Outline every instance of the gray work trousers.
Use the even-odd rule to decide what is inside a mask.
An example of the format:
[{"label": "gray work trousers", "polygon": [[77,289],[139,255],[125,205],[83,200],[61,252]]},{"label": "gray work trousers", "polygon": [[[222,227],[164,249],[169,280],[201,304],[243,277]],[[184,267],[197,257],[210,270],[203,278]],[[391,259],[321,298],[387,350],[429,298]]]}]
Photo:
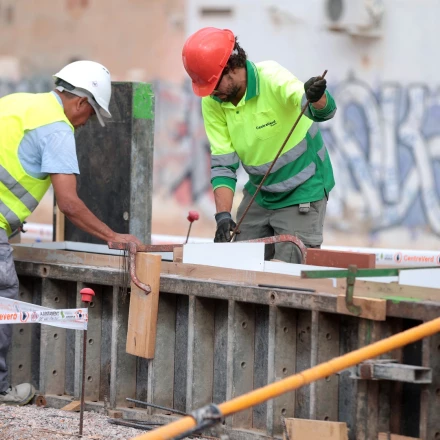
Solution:
[{"label": "gray work trousers", "polygon": [[[285,208],[270,210],[263,208],[254,201],[240,226],[240,234],[236,234],[236,240],[240,241],[286,234],[295,235],[303,242],[306,247],[313,248],[320,248],[323,241],[323,228],[327,202],[327,198],[325,197],[321,200],[310,203],[310,210],[306,213],[300,213],[298,205],[293,205]],[[265,260],[275,259],[291,263],[301,263],[301,253],[296,245],[289,243],[280,243],[273,245],[266,245],[265,254]],[[237,212],[237,221],[241,218],[251,199],[251,195],[244,189],[244,196]]]},{"label": "gray work trousers", "polygon": [[[5,297],[13,299],[18,299],[19,285],[12,254],[12,248],[8,242],[8,237],[6,231],[0,227],[0,297]],[[9,387],[8,376],[8,370],[6,358],[11,343],[12,335],[12,324],[0,324],[0,392],[6,391]]]}]

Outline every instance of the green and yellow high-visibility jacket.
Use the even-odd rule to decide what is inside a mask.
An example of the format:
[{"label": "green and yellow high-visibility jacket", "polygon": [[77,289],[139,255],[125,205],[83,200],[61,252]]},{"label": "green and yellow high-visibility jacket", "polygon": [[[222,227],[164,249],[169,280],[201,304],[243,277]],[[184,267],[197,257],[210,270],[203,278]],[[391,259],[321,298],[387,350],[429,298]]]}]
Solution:
[{"label": "green and yellow high-visibility jacket", "polygon": [[[247,60],[247,88],[245,94],[237,106],[210,96],[202,99],[202,109],[205,128],[211,147],[211,180],[213,188],[228,187],[235,192],[237,170],[240,162],[249,176],[245,188],[253,195],[292,127],[306,101],[303,83],[276,62],[268,61],[255,64]],[[261,206],[267,209],[277,209],[297,204],[321,200],[335,185],[331,162],[320,132],[317,122],[322,122],[332,118],[336,111],[336,105],[330,93],[326,92],[327,102],[325,108],[319,110],[309,105],[260,191],[255,200]]]},{"label": "green and yellow high-visibility jacket", "polygon": [[50,175],[43,179],[36,179],[25,172],[18,158],[18,148],[23,137],[26,132],[54,122],[65,121],[74,130],[72,125],[65,115],[63,108],[52,93],[33,94],[23,93],[17,93],[0,98],[0,227],[6,230],[8,234],[17,229],[38,205],[50,185]]}]

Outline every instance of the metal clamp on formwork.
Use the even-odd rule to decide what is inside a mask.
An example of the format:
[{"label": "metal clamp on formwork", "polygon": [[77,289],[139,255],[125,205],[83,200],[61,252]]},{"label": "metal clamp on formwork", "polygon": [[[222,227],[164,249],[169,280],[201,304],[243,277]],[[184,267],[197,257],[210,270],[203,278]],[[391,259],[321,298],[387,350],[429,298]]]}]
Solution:
[{"label": "metal clamp on formwork", "polygon": [[[350,265],[347,270],[342,269],[328,270],[321,270],[301,271],[301,278],[313,279],[330,278],[346,278],[347,282],[346,287],[345,301],[347,309],[352,313],[357,316],[361,315],[362,309],[353,303],[354,292],[354,288],[356,277],[368,278],[369,277],[387,277],[398,276],[401,271],[421,269],[417,267],[396,268],[376,269],[359,269],[354,265]],[[431,267],[427,267],[423,269],[428,269]]]},{"label": "metal clamp on formwork", "polygon": [[111,249],[115,249],[127,251],[129,252],[130,272],[131,278],[133,282],[138,288],[142,290],[147,294],[151,293],[151,287],[148,285],[143,283],[137,278],[136,271],[136,252],[146,252],[138,248],[145,246],[139,246],[135,244],[137,243],[131,242],[127,243],[113,242],[108,242],[108,247]]},{"label": "metal clamp on formwork", "polygon": [[359,316],[362,312],[362,307],[356,306],[353,302],[354,292],[354,288],[356,277],[358,273],[358,268],[354,265],[350,265],[347,270],[321,270],[305,271],[301,271],[301,278],[315,279],[326,278],[341,278],[346,277],[346,281],[345,304],[348,310],[354,315]]},{"label": "metal clamp on formwork", "polygon": [[401,364],[392,359],[376,359],[363,362],[347,370],[350,372],[349,378],[359,380],[384,380],[418,384],[432,384],[432,369],[425,367],[411,365]]},{"label": "metal clamp on formwork", "polygon": [[184,433],[177,437],[174,437],[174,440],[180,440],[198,431],[203,430],[212,426],[218,423],[222,422],[223,415],[218,406],[218,405],[212,403],[190,413],[189,416],[193,418],[197,424],[196,427]]},{"label": "metal clamp on formwork", "polygon": [[345,303],[348,310],[355,315],[358,316],[362,313],[362,308],[358,306],[353,303],[354,291],[354,287],[356,278],[357,270],[357,266],[351,264],[348,268],[347,280],[346,281],[346,286]]}]

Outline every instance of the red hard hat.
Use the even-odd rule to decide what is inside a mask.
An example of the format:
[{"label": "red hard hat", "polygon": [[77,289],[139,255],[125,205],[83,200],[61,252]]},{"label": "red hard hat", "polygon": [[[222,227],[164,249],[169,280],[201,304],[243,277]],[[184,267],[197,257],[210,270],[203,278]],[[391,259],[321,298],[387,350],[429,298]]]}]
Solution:
[{"label": "red hard hat", "polygon": [[202,97],[210,95],[213,91],[232,52],[235,44],[235,37],[231,30],[211,27],[207,27],[201,29],[190,36],[186,41],[182,51],[182,58],[185,69],[192,80],[192,86],[195,94]]}]

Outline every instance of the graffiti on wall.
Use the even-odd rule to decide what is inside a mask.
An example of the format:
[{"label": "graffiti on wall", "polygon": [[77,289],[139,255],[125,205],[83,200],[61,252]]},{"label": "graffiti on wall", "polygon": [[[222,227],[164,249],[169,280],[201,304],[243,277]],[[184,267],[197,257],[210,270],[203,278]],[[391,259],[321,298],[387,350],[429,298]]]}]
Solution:
[{"label": "graffiti on wall", "polygon": [[[409,230],[422,229],[426,232],[440,236],[440,93],[421,84],[415,84],[404,87],[398,84],[383,84],[378,88],[373,88],[364,82],[351,78],[331,88],[339,108],[333,120],[320,125],[333,162],[337,184],[331,194],[327,218],[327,226],[336,229],[373,233],[402,225]],[[188,82],[181,86],[155,81],[154,88],[156,97],[155,120],[155,149],[154,184],[155,194],[168,199],[172,197],[177,205],[194,207],[212,214],[214,207],[210,179],[210,160],[209,147],[204,130],[199,99],[195,97]],[[41,76],[15,83],[0,80],[0,96],[17,91],[43,92],[51,89],[51,79]],[[240,167],[237,189],[238,194],[247,178]]]},{"label": "graffiti on wall", "polygon": [[376,91],[364,83],[353,79],[339,85],[333,90],[339,109],[333,120],[325,125],[323,133],[331,153],[338,185],[332,195],[333,215],[340,217],[342,213],[355,224],[360,221],[367,225],[370,231],[379,231],[400,225],[414,230],[418,228],[429,228],[431,232],[440,235],[440,101],[437,93],[420,84],[403,87],[397,84],[384,84]]},{"label": "graffiti on wall", "polygon": [[[329,225],[347,230],[381,231],[400,225],[412,230],[422,228],[440,236],[440,94],[419,83],[405,87],[398,84],[384,84],[377,90],[365,83],[352,78],[332,88],[338,107],[334,120],[321,124],[324,137],[332,158],[337,184],[331,195],[328,214]],[[168,171],[160,172],[160,185],[177,194],[180,199],[182,186],[186,188],[186,201],[196,202],[210,192],[209,177],[209,150],[204,132],[199,103],[186,84],[175,97],[180,103],[178,112],[168,89],[157,87],[157,102],[161,103],[156,114],[156,139],[166,134],[167,138],[166,147],[156,140],[156,145],[163,150],[156,153],[158,158],[157,169],[162,169],[164,163]],[[169,113],[174,113],[178,123],[170,123]],[[176,169],[168,168],[170,162],[176,163]],[[242,175],[238,182],[244,183],[245,179]]]}]

